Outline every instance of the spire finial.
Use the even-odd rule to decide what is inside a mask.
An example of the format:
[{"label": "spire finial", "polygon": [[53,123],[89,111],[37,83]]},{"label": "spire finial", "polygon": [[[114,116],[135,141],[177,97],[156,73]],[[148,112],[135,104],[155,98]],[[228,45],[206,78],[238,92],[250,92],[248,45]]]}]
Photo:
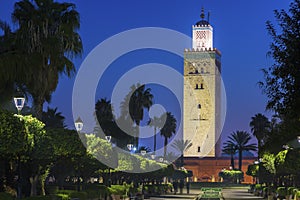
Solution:
[{"label": "spire finial", "polygon": [[202,7],[201,11],[201,15],[200,16],[202,19],[203,21],[205,17],[204,11],[204,7]]}]

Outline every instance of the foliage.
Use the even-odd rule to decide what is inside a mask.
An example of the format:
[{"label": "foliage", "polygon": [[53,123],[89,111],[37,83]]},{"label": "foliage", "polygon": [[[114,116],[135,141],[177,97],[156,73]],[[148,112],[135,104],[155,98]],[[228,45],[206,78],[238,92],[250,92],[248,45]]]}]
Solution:
[{"label": "foliage", "polygon": [[287,189],[284,187],[279,187],[276,189],[276,193],[281,197],[285,197],[287,194]]},{"label": "foliage", "polygon": [[246,174],[253,177],[257,177],[258,176],[259,166],[260,165],[254,164],[250,165],[248,165],[248,168]]},{"label": "foliage", "polygon": [[230,155],[231,159],[231,165],[232,169],[235,169],[234,158],[235,153],[236,155],[237,149],[234,143],[227,141],[226,143],[225,141],[223,148],[222,147],[222,152],[228,155]]},{"label": "foliage", "polygon": [[265,152],[262,157],[263,162],[262,164],[269,173],[274,174],[276,173],[275,162],[275,155],[267,152]]},{"label": "foliage", "polygon": [[275,10],[275,16],[278,26],[273,25],[269,20],[267,23],[267,29],[273,41],[270,46],[269,54],[274,61],[273,65],[264,69],[263,68],[264,80],[259,83],[268,98],[267,109],[275,111],[282,121],[285,130],[280,133],[284,136],[281,141],[283,144],[296,137],[300,130],[300,78],[300,70],[299,66],[300,60],[300,49],[299,51],[300,41],[299,32],[300,26],[299,22],[300,18],[299,14],[300,10],[300,0],[295,0],[290,5],[289,11],[281,10]]},{"label": "foliage", "polygon": [[[25,84],[33,99],[34,107],[34,114],[38,119],[42,119],[42,106],[45,101],[50,101],[51,97],[57,86],[59,78],[63,73],[70,77],[75,70],[74,65],[70,59],[75,56],[81,55],[82,49],[82,44],[81,39],[77,31],[80,26],[79,14],[75,9],[75,5],[70,3],[59,3],[52,0],[43,1],[37,0],[31,1],[23,0],[16,3],[12,15],[12,20],[18,27],[15,33],[15,39],[16,45],[15,53],[27,58],[20,60],[17,72],[24,75],[20,81]],[[26,68],[26,73],[21,73],[23,72]]]},{"label": "foliage", "polygon": [[[266,141],[267,140],[270,129],[270,123],[267,117],[260,113],[259,113],[252,117],[251,120],[250,125],[253,135],[257,138],[258,144],[258,151],[263,146]],[[258,153],[260,157],[260,150]]]},{"label": "foliage", "polygon": [[15,156],[20,153],[25,151],[25,149],[27,145],[26,141],[27,139],[26,131],[24,121],[21,121],[15,116],[13,114],[6,111],[0,111],[0,125],[1,123],[0,130],[0,151],[1,155],[6,156]]},{"label": "foliage", "polygon": [[156,149],[156,139],[157,129],[161,130],[161,129],[163,126],[166,119],[161,117],[158,117],[154,116],[153,118],[148,121],[148,125],[151,127],[154,127],[154,135],[153,150],[155,153]]},{"label": "foliage", "polygon": [[57,107],[53,109],[49,107],[47,107],[47,111],[42,113],[42,120],[47,128],[51,127],[52,128],[66,128],[64,121],[65,121],[65,117],[63,116],[61,112],[58,112]]},{"label": "foliage", "polygon": [[242,171],[238,170],[224,170],[220,172],[219,171],[219,176],[223,178],[225,180],[223,181],[228,181],[234,183],[236,183],[243,179],[244,173]]},{"label": "foliage", "polygon": [[124,184],[125,185],[110,185],[112,186],[108,188],[110,194],[123,195],[127,195],[127,192],[129,188],[128,185]]},{"label": "foliage", "polygon": [[181,140],[178,139],[174,141],[171,146],[176,149],[176,150],[180,152],[180,167],[183,167],[184,165],[184,152],[188,150],[193,145],[191,141],[192,140],[185,140],[181,139]]},{"label": "foliage", "polygon": [[0,199],[3,200],[12,200],[15,198],[13,196],[7,193],[2,193],[4,192],[0,193]]},{"label": "foliage", "polygon": [[177,121],[173,114],[169,113],[171,112],[166,112],[160,117],[166,119],[166,121],[162,129],[161,130],[161,135],[165,138],[164,143],[164,158],[166,157],[168,141],[168,138],[171,138],[173,134],[175,134],[176,133]]},{"label": "foliage", "polygon": [[286,169],[284,164],[285,162],[286,155],[288,151],[289,150],[282,150],[284,151],[280,151],[275,157],[275,162],[274,160],[276,171],[276,172],[282,174],[282,173],[284,174],[286,173]]},{"label": "foliage", "polygon": [[299,158],[300,153],[300,149],[299,148],[297,149],[293,149],[288,151],[286,155],[284,164],[286,169],[288,173],[295,175],[299,175],[300,173],[299,171],[300,167],[300,156]]},{"label": "foliage", "polygon": [[72,190],[58,190],[57,193],[58,196],[62,196],[64,198],[68,197],[66,198],[70,199],[74,198],[83,199],[83,200],[88,198],[86,197],[88,196],[86,192],[80,192]]},{"label": "foliage", "polygon": [[239,168],[237,169],[241,170],[242,164],[242,155],[243,151],[255,151],[256,149],[256,145],[253,143],[249,144],[251,137],[249,133],[245,131],[235,131],[237,132],[233,132],[228,138],[228,141],[225,143],[228,144],[234,145],[235,149],[238,151],[239,155]]}]

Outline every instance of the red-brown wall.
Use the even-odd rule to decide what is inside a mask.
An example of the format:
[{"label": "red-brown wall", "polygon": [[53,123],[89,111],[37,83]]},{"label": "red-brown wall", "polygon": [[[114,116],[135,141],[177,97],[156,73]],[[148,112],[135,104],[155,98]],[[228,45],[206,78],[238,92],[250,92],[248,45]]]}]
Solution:
[{"label": "red-brown wall", "polygon": [[[222,172],[222,169],[229,169],[230,167],[230,162],[231,164],[230,158],[224,157],[215,158],[211,158],[207,157],[209,158],[185,158],[184,163],[185,163],[184,167],[188,170],[189,170],[193,171],[193,175],[192,180],[195,182],[216,182],[221,181],[221,179],[218,175],[221,170]],[[249,165],[254,163],[255,159],[254,157],[244,157],[243,160],[242,166],[242,170],[244,173],[244,179],[243,183],[253,183],[253,178],[250,176],[246,175],[246,171],[247,171]],[[238,159],[235,159],[235,168],[238,168]]]}]

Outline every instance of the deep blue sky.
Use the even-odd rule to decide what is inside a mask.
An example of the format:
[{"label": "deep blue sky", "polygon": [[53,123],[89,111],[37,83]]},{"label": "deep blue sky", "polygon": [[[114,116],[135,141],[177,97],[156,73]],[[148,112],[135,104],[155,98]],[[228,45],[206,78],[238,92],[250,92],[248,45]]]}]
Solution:
[{"label": "deep blue sky", "polygon": [[[191,26],[198,21],[202,5],[210,14],[210,22],[214,29],[214,46],[222,52],[222,74],[227,94],[227,114],[223,134],[227,135],[233,131],[240,130],[250,131],[249,124],[251,117],[260,112],[269,116],[271,113],[265,113],[266,98],[258,87],[257,82],[263,79],[260,69],[272,64],[272,60],[266,56],[271,40],[267,33],[265,22],[270,20],[276,23],[273,12],[274,9],[287,9],[292,0],[255,0],[251,1],[231,0],[222,1],[210,0],[126,0],[95,1],[69,0],[67,1],[75,3],[81,16],[81,27],[79,31],[83,41],[84,51],[82,58],[75,59],[76,68],[79,68],[84,59],[93,48],[110,36],[129,29],[143,27],[161,27],[175,30],[191,36]],[[165,59],[170,59],[167,63],[174,66],[178,71],[182,72],[182,61],[174,56],[165,55],[163,60],[156,50],[144,55],[142,51],[134,53],[118,60],[107,74],[107,80],[117,81],[116,72],[121,73],[125,70],[138,64],[150,62],[159,62],[166,63]],[[75,78],[70,79],[62,77],[52,99],[50,107],[57,107],[66,117],[68,126],[73,126],[73,121],[71,107],[73,85]],[[10,16],[15,1],[7,0],[0,0],[0,19],[10,22]],[[103,97],[110,99],[108,89],[99,87],[98,98]],[[156,94],[156,102],[164,102],[165,96]],[[116,70],[119,65],[120,69]]]}]

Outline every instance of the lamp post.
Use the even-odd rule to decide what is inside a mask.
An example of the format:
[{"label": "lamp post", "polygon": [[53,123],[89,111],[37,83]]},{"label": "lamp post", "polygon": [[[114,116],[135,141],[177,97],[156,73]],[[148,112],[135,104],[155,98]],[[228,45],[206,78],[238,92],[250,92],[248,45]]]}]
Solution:
[{"label": "lamp post", "polygon": [[[111,171],[109,165],[108,167],[109,179],[107,185],[109,187],[111,187]],[[106,136],[105,137],[106,141],[109,143],[111,143],[111,139],[112,137],[108,135]]]},{"label": "lamp post", "polygon": [[[83,127],[83,122],[80,117],[78,117],[74,124],[75,124],[75,127],[79,135]],[[78,166],[78,170],[77,185],[77,191],[80,191],[80,178],[79,171],[80,165],[80,161],[79,159],[81,158],[78,158],[77,161],[78,161],[77,166],[78,164],[77,168]]]},{"label": "lamp post", "polygon": [[75,127],[78,132],[79,134],[82,129],[83,127],[83,122],[79,116],[75,122]]},{"label": "lamp post", "polygon": [[130,152],[132,151],[134,146],[132,145],[134,144],[127,144],[127,147]]},{"label": "lamp post", "polygon": [[141,150],[140,152],[142,156],[145,156],[147,152],[145,151],[147,150]]},{"label": "lamp post", "polygon": [[[15,97],[14,96],[14,101],[15,107],[16,107],[18,111],[18,115],[20,115],[21,111],[23,108],[24,107],[25,99],[23,95],[19,95]],[[18,166],[19,170],[18,183],[18,199],[21,199],[22,197],[22,188],[21,177],[22,173],[20,172],[22,172],[21,167],[21,159],[19,154],[18,157]]]},{"label": "lamp post", "polygon": [[18,113],[19,115],[24,106],[25,100],[24,96],[17,96],[19,97],[14,97],[15,108],[16,107],[18,111]]},{"label": "lamp post", "polygon": [[108,140],[106,141],[110,143],[111,141],[111,136],[105,136],[105,139]]}]

